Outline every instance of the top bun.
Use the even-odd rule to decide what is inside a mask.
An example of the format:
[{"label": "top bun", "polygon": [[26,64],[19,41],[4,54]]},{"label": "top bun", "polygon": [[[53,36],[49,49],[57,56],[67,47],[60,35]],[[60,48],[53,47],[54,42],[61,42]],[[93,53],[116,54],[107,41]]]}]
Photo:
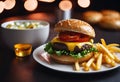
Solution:
[{"label": "top bun", "polygon": [[55,31],[59,32],[62,31],[71,31],[81,33],[89,36],[93,38],[95,37],[95,32],[92,26],[86,22],[81,20],[75,19],[68,19],[66,20],[62,20],[58,22],[55,26]]}]

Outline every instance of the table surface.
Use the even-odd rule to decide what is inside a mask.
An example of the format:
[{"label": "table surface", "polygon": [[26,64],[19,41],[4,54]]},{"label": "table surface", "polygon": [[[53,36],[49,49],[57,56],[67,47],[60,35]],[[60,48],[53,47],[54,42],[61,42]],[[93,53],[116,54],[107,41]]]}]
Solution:
[{"label": "table surface", "polygon": [[[1,43],[0,46],[0,82],[57,82],[73,82],[71,81],[80,82],[120,82],[120,68],[115,69],[110,71],[100,73],[86,74],[77,74],[61,72],[50,69],[43,66],[38,63],[33,59],[33,55],[32,54],[29,56],[24,58],[20,58],[16,57],[13,50],[9,50],[9,48],[5,47],[3,43]],[[110,31],[101,29],[99,26],[95,25],[92,27],[94,27],[96,34],[95,42],[100,42],[100,38],[104,38],[105,39],[107,43],[119,43],[120,45],[120,31]],[[57,33],[53,32],[53,28],[54,24],[50,27],[50,35],[47,42],[51,40],[56,34]]]}]

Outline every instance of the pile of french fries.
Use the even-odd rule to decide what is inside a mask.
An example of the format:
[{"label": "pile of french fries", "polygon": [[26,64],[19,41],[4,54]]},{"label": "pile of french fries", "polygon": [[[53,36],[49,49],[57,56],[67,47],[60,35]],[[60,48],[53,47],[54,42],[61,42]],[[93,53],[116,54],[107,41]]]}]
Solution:
[{"label": "pile of french fries", "polygon": [[80,63],[76,61],[74,67],[75,67],[75,71],[80,71],[81,66],[82,67],[84,71],[89,71],[91,69],[96,71],[101,69],[102,65],[103,65],[109,68],[112,67],[116,66],[119,62],[120,65],[120,60],[115,53],[120,53],[120,47],[119,49],[120,44],[115,43],[107,44],[106,43],[104,39],[101,39],[101,42],[99,43],[94,44],[94,45],[98,50],[98,52],[94,52],[94,53],[93,57],[86,62]]}]

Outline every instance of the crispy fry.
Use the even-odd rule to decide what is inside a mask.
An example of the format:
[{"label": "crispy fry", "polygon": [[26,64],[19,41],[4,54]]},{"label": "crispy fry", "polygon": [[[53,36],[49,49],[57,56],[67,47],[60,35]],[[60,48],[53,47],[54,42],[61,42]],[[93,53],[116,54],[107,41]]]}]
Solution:
[{"label": "crispy fry", "polygon": [[95,60],[99,55],[100,53],[99,52],[95,52],[94,55]]},{"label": "crispy fry", "polygon": [[120,63],[120,59],[113,53],[114,58],[115,57],[114,61],[118,63]]},{"label": "crispy fry", "polygon": [[88,67],[89,68],[93,62],[94,61],[94,57],[92,58],[87,62],[85,67]]},{"label": "crispy fry", "polygon": [[107,47],[107,48],[111,47],[115,47],[120,46],[119,44],[113,43],[112,44],[108,44]]},{"label": "crispy fry", "polygon": [[116,66],[116,64],[114,60],[110,58],[106,53],[103,57],[105,58],[106,64],[110,65],[112,67]]},{"label": "crispy fry", "polygon": [[109,47],[108,49],[113,52],[120,52],[120,48],[116,47]]},{"label": "crispy fry", "polygon": [[102,63],[102,53],[100,54],[99,55],[97,59],[96,66],[96,67],[98,71],[101,67]]},{"label": "crispy fry", "polygon": [[93,70],[97,70],[96,64],[93,62],[91,65],[91,66]]},{"label": "crispy fry", "polygon": [[114,57],[109,50],[102,45],[103,44],[98,43],[98,44],[108,56],[112,59],[114,59]]},{"label": "crispy fry", "polygon": [[105,63],[110,64],[111,62],[111,60],[109,56],[105,54],[104,56],[103,54],[103,57],[105,61]]},{"label": "crispy fry", "polygon": [[86,64],[86,62],[83,62],[81,65],[83,68]]},{"label": "crispy fry", "polygon": [[101,40],[100,38],[102,45],[106,47],[107,45],[104,39],[102,38]]},{"label": "crispy fry", "polygon": [[95,59],[93,56],[90,60],[87,61],[89,62],[83,63],[83,68],[84,66],[83,70],[85,71],[89,71],[91,65]]},{"label": "crispy fry", "polygon": [[85,71],[89,71],[90,68],[88,67],[84,67],[83,70]]},{"label": "crispy fry", "polygon": [[104,58],[102,60],[102,64],[105,64],[106,62]]},{"label": "crispy fry", "polygon": [[98,44],[100,43],[96,43],[95,45],[98,51],[101,52],[102,50],[100,46]]},{"label": "crispy fry", "polygon": [[79,62],[77,60],[75,63],[75,71],[79,71],[80,69]]},{"label": "crispy fry", "polygon": [[112,60],[110,64],[111,64],[112,67],[116,66],[116,64],[114,60]]},{"label": "crispy fry", "polygon": [[113,49],[109,48],[108,49],[111,53],[115,53],[115,51]]},{"label": "crispy fry", "polygon": [[89,71],[89,69],[90,68],[86,67],[86,62],[84,62],[80,65],[82,66],[84,71]]}]

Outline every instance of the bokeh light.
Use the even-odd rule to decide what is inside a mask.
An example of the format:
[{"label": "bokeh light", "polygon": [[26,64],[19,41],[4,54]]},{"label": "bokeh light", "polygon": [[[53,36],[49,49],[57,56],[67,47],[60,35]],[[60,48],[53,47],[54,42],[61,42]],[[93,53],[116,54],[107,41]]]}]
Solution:
[{"label": "bokeh light", "polygon": [[[24,8],[28,11],[34,11],[38,6],[38,1],[51,3],[52,2],[56,1],[54,0],[23,0],[24,2]],[[4,9],[9,10],[13,8],[13,6],[14,8],[16,4],[16,0],[5,0],[3,1],[4,0],[0,1],[0,13],[2,13]],[[58,6],[59,6],[60,9],[64,11],[67,11],[72,9],[72,4],[71,0],[61,0]],[[90,4],[90,0],[77,0],[78,5],[83,8],[87,8]]]},{"label": "bokeh light", "polygon": [[0,13],[2,13],[4,9],[4,2],[2,1],[0,1]]},{"label": "bokeh light", "polygon": [[64,0],[59,3],[59,8],[64,11],[69,10],[72,8],[72,2],[69,0]]},{"label": "bokeh light", "polygon": [[3,7],[7,10],[10,10],[11,9],[15,6],[16,2],[15,0],[5,0],[4,2],[5,6]]},{"label": "bokeh light", "polygon": [[33,11],[37,8],[38,4],[37,0],[26,0],[24,4],[24,8],[29,11]]},{"label": "bokeh light", "polygon": [[90,0],[78,0],[78,5],[83,8],[87,8],[90,4]]},{"label": "bokeh light", "polygon": [[50,3],[56,1],[54,0],[40,0],[38,1],[45,2],[49,2]]}]

